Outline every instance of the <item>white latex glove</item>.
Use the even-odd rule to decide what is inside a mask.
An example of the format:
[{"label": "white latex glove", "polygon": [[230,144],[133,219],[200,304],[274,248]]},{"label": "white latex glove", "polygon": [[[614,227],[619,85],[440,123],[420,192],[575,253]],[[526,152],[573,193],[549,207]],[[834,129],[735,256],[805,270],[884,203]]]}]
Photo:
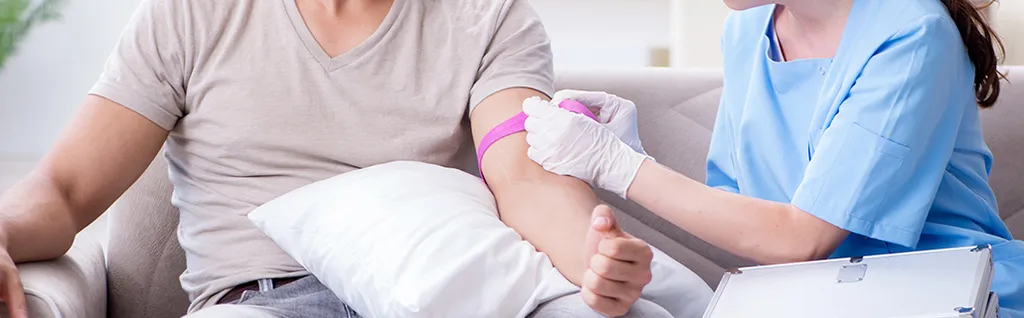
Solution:
[{"label": "white latex glove", "polygon": [[545,169],[556,174],[573,176],[590,184],[613,192],[624,198],[640,166],[647,156],[634,150],[603,125],[585,116],[562,109],[552,103],[534,98],[524,100],[523,110],[528,116],[525,123],[529,148],[528,157],[539,164]]},{"label": "white latex glove", "polygon": [[614,133],[617,137],[628,145],[635,151],[650,157],[645,151],[641,143],[638,132],[636,104],[631,101],[612,94],[601,92],[570,90],[562,90],[555,93],[552,100],[556,106],[565,100],[573,100],[583,104],[590,108],[599,110],[595,113],[602,124]]}]

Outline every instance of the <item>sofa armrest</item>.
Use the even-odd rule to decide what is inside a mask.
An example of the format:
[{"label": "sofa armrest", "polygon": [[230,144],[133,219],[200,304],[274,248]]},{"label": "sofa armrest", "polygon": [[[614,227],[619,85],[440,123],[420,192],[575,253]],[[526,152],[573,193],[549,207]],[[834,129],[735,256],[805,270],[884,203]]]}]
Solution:
[{"label": "sofa armrest", "polygon": [[[73,246],[66,255],[51,261],[27,263],[17,265],[24,286],[30,317],[50,317],[54,318],[73,317],[97,318],[106,317],[106,274],[104,253],[97,236],[84,233],[78,235]],[[7,317],[7,308],[3,307],[0,316]]]}]

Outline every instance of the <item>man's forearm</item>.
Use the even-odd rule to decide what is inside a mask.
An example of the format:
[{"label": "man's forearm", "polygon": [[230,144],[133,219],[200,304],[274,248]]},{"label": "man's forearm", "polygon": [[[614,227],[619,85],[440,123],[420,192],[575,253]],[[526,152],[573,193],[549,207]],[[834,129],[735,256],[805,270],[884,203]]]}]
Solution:
[{"label": "man's forearm", "polygon": [[0,241],[16,262],[43,260],[59,257],[69,249],[77,233],[96,219],[142,174],[159,151],[169,132],[135,112],[102,97],[88,96],[70,126],[50,152],[26,179],[6,192],[0,199]]},{"label": "man's forearm", "polygon": [[576,285],[580,284],[585,269],[584,250],[584,242],[590,221],[590,215],[597,203],[596,198],[588,185],[574,178],[547,174],[523,179],[517,182],[505,184],[494,190],[502,221],[515,230],[540,251],[546,253],[556,268],[568,279]]},{"label": "man's forearm", "polygon": [[[579,285],[585,268],[584,255],[584,245],[592,211],[597,204],[597,199],[587,184],[575,178],[557,175],[547,171],[527,157],[528,146],[525,132],[519,132],[495,141],[484,156],[481,167],[489,186],[497,201],[500,215],[503,221],[542,252],[546,253],[558,270],[574,284]],[[512,88],[497,93],[484,100],[471,115],[473,133],[477,147],[488,132],[500,123],[521,112],[523,100],[534,96],[547,99],[541,92],[525,88]]]},{"label": "man's forearm", "polygon": [[51,179],[40,173],[34,172],[28,177],[5,192],[0,198],[0,243],[7,247],[7,251],[15,262],[26,262],[52,259],[61,256],[72,246],[78,227],[71,217],[70,208],[60,189]]}]

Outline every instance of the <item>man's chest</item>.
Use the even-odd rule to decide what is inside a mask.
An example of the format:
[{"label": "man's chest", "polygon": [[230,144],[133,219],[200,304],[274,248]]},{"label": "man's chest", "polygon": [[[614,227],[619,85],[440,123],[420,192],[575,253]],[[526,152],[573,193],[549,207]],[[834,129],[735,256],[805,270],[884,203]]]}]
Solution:
[{"label": "man's chest", "polygon": [[[312,161],[339,162],[356,167],[401,159],[425,161],[446,164],[468,137],[466,113],[472,79],[423,69],[405,70],[390,69],[379,63],[357,63],[330,72],[310,57],[302,46],[290,50],[276,49],[255,53],[252,58],[211,60],[209,64],[195,71],[187,88],[185,114],[172,136],[199,148],[192,153],[215,154],[211,160],[236,159],[244,166],[262,159],[308,158]],[[267,162],[268,166],[288,166],[288,162]]]},{"label": "man's chest", "polygon": [[277,167],[298,168],[323,163],[360,167],[395,160],[414,160],[449,165],[464,148],[472,148],[466,111],[487,43],[478,31],[457,27],[456,22],[431,16],[425,8],[408,4],[363,44],[339,56],[327,56],[302,24],[297,12],[265,2],[247,2],[251,7],[232,9],[238,12],[221,16],[233,17],[220,25],[200,28],[211,32],[198,32],[185,86],[184,115],[171,135],[172,142],[191,154],[228,167],[250,167],[242,170],[265,170]]}]

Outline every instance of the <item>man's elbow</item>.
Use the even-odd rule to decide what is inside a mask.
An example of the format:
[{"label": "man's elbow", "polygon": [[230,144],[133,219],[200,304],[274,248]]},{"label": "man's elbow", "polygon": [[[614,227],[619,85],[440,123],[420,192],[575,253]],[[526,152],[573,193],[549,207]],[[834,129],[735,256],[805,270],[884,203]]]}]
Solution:
[{"label": "man's elbow", "polygon": [[485,168],[484,175],[491,190],[497,195],[500,190],[505,188],[541,184],[551,186],[556,186],[569,188],[588,187],[586,183],[569,176],[563,176],[552,173],[545,170],[534,162],[527,160],[510,160],[498,165],[491,166]]},{"label": "man's elbow", "polygon": [[536,193],[539,191],[548,194],[556,194],[565,197],[573,197],[578,196],[580,192],[592,194],[590,186],[584,182],[569,176],[562,176],[554,174],[542,170],[539,172],[529,172],[508,174],[493,180],[488,176],[487,182],[492,193],[498,198],[507,196],[514,197],[516,193]]},{"label": "man's elbow", "polygon": [[509,184],[514,184],[526,182],[539,182],[548,178],[545,174],[544,170],[527,164],[517,163],[510,163],[508,164],[499,165],[484,168],[483,173],[488,183],[491,187]]}]

